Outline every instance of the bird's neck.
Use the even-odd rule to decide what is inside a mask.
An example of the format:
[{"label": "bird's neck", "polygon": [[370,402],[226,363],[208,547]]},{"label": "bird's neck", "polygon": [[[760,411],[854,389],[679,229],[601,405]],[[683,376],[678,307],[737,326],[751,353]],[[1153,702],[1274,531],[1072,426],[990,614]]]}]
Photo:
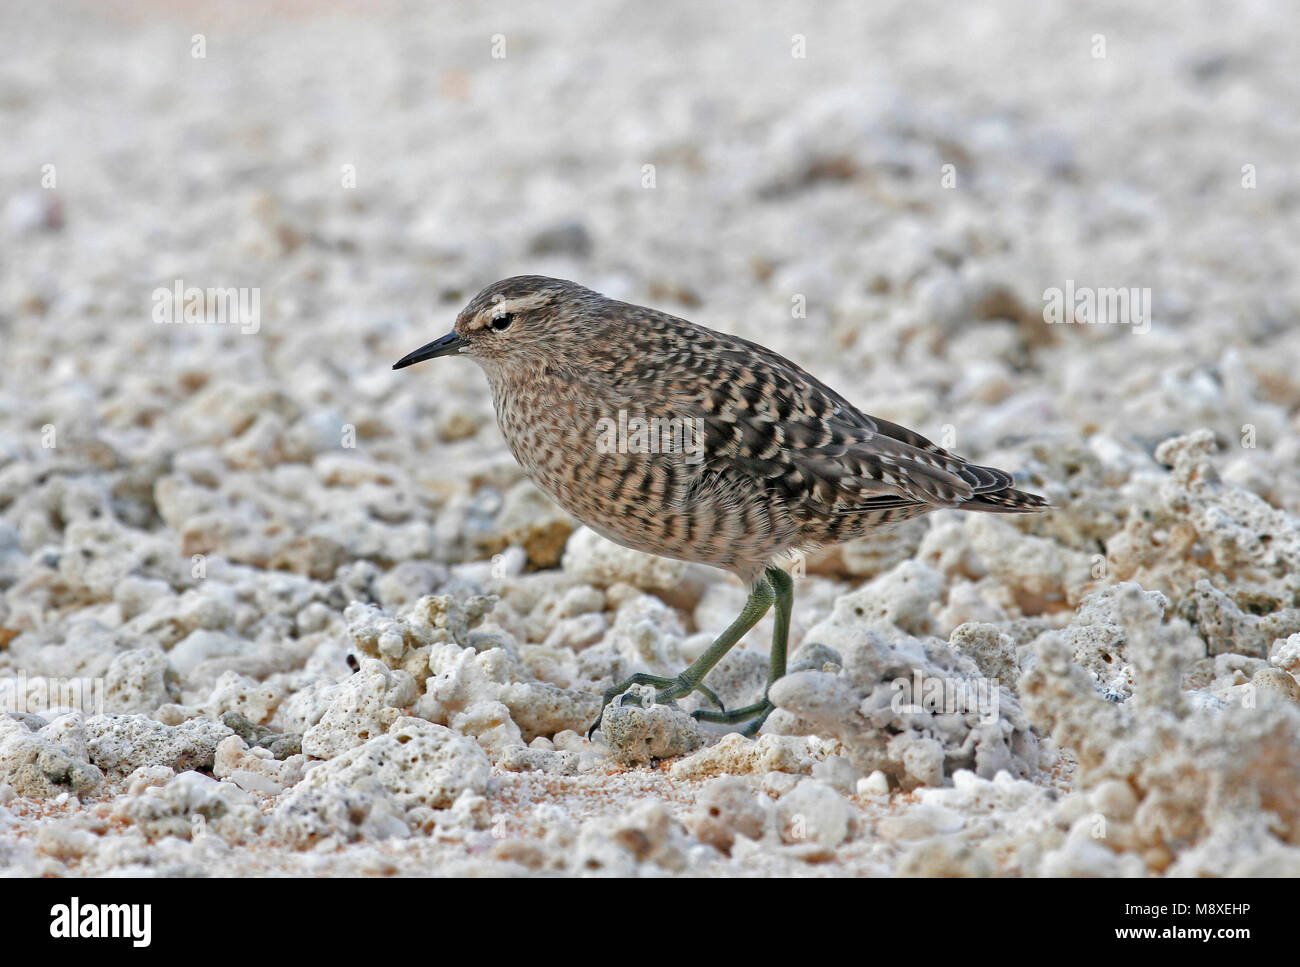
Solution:
[{"label": "bird's neck", "polygon": [[525,394],[535,399],[562,399],[572,401],[593,401],[601,399],[605,395],[597,384],[600,375],[565,364],[561,361],[538,356],[526,359],[512,358],[507,364],[497,360],[483,360],[482,366],[499,409],[501,403]]}]

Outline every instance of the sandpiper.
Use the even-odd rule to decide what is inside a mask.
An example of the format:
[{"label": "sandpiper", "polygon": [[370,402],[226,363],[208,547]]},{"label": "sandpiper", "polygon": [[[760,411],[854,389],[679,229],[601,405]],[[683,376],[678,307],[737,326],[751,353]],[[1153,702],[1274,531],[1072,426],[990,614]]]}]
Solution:
[{"label": "sandpiper", "polygon": [[453,331],[401,358],[394,369],[448,354],[465,354],[482,366],[490,384],[498,423],[512,452],[531,479],[578,521],[617,543],[645,552],[714,566],[732,572],[750,587],[749,598],[740,615],[694,663],[673,678],[638,673],[606,690],[601,709],[633,684],[654,686],[657,702],[670,702],[698,690],[718,708],[693,711],[697,720],[747,725],[746,734],[755,734],[773,708],[766,695],[751,705],[727,711],[703,680],[720,659],[775,605],[776,620],[769,662],[768,687],[785,673],[793,579],[776,563],[791,552],[857,538],[877,527],[946,507],[1006,514],[1046,509],[1044,498],[1014,489],[1010,473],[969,463],[904,427],[867,415],[793,362],[754,342],[718,332],[654,309],[616,301],[573,282],[540,276],[517,276],[491,284],[472,299],[456,319]]}]

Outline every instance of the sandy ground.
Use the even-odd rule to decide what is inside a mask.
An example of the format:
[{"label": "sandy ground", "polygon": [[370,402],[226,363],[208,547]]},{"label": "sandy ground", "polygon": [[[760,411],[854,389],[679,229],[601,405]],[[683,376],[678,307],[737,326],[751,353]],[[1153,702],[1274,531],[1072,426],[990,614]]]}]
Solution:
[{"label": "sandy ground", "polygon": [[[416,4],[4,5],[0,108],[0,702],[0,870],[15,875],[181,874],[1189,875],[1300,874],[1300,281],[1300,86],[1289,41],[1299,24],[1292,5],[1186,3],[1172,15],[1122,4],[1001,3],[974,9],[913,0],[898,3],[460,4],[453,16]],[[1016,476],[1057,505],[1050,515],[1011,520],[947,512],[800,562],[793,639],[802,663],[772,691],[779,708],[758,741],[695,733],[672,708],[624,709],[622,739],[581,737],[603,687],[635,670],[674,674],[738,611],[745,592],[730,576],[623,552],[579,528],[531,487],[503,445],[482,373],[462,359],[392,373],[391,362],[442,333],[479,287],[514,273],[551,274],[762,342],[797,361],[864,409]],[[769,618],[709,680],[734,704],[761,690]],[[980,709],[893,703],[912,677],[991,690]]]}]

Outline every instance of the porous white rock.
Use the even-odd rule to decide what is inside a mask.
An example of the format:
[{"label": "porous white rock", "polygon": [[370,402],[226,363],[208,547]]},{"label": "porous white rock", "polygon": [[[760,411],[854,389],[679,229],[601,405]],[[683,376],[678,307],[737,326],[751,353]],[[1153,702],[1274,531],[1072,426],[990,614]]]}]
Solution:
[{"label": "porous white rock", "polygon": [[1194,624],[1198,634],[1206,641],[1209,654],[1233,653],[1258,657],[1267,657],[1276,641],[1300,632],[1300,608],[1280,608],[1263,615],[1247,613],[1230,597],[1205,579],[1196,582],[1191,593],[1181,602],[1180,614]]},{"label": "porous white rock", "polygon": [[949,645],[956,652],[971,658],[986,678],[993,679],[1013,690],[1019,675],[1018,661],[1013,638],[1000,630],[995,624],[968,622],[957,626],[949,637]]},{"label": "porous white rock", "polygon": [[36,732],[41,738],[58,746],[74,759],[88,762],[88,754],[85,731],[84,718],[80,712],[71,712],[52,719]]},{"label": "porous white rock", "polygon": [[367,659],[354,675],[334,687],[327,706],[319,720],[303,733],[302,748],[305,754],[318,758],[329,759],[384,733],[416,700],[416,684],[410,674],[401,669],[389,669],[382,661]]},{"label": "porous white rock", "polygon": [[165,725],[143,715],[125,715],[107,714],[87,719],[84,726],[90,762],[107,773],[125,775],[142,766],[167,766],[179,771],[212,768],[217,745],[233,732],[224,725],[201,718],[189,720],[174,726]]},{"label": "porous white rock", "polygon": [[429,671],[424,693],[412,707],[413,714],[440,724],[449,724],[456,715],[481,702],[500,702],[508,708],[525,741],[566,730],[584,730],[599,712],[600,696],[590,691],[561,688],[545,682],[512,681],[519,673],[519,666],[504,649],[492,648],[482,652],[450,643],[431,645],[426,655]]},{"label": "porous white rock", "polygon": [[725,735],[714,744],[674,763],[671,771],[672,777],[681,779],[757,773],[810,774],[818,755],[810,746],[809,740],[803,737],[764,734],[755,739],[746,738],[736,731]]},{"label": "porous white rock", "polygon": [[187,839],[215,835],[232,842],[255,835],[265,821],[255,801],[245,792],[231,783],[219,782],[198,772],[188,771],[178,774],[161,785],[150,785],[128,795],[114,804],[113,815],[140,828],[150,840],[173,836]]},{"label": "porous white rock", "polygon": [[730,853],[738,835],[753,840],[759,839],[765,834],[770,818],[770,808],[765,797],[760,799],[746,781],[738,776],[724,775],[707,781],[696,796],[695,807],[685,820],[687,827],[695,837],[725,853]]},{"label": "porous white rock", "polygon": [[1134,670],[1127,654],[1126,644],[1129,634],[1129,626],[1136,622],[1148,624],[1162,622],[1169,608],[1168,598],[1158,592],[1147,592],[1134,582],[1125,582],[1098,591],[1083,599],[1069,626],[1062,632],[1067,643],[1073,650],[1073,660],[1093,674],[1103,693],[1123,699],[1132,694]]},{"label": "porous white rock", "polygon": [[289,756],[282,760],[276,759],[270,749],[256,746],[250,747],[237,735],[231,735],[220,742],[215,752],[212,773],[219,778],[229,778],[245,790],[275,795],[300,781],[310,757],[302,754]]},{"label": "porous white rock", "polygon": [[818,642],[839,650],[843,643],[858,638],[865,627],[889,634],[895,634],[899,630],[914,634],[929,633],[935,629],[933,610],[943,591],[943,579],[939,573],[920,563],[908,560],[903,562],[854,591],[837,599],[829,617],[808,630],[804,640]]},{"label": "porous white rock", "polygon": [[411,831],[406,812],[397,802],[391,793],[375,782],[367,782],[357,786],[333,785],[326,787],[306,786],[300,783],[284,795],[271,815],[267,826],[278,837],[300,848],[321,843],[330,844],[409,837]]},{"label": "porous white rock", "polygon": [[573,751],[549,750],[524,747],[512,747],[505,750],[497,760],[497,765],[503,770],[509,772],[526,772],[535,771],[558,775],[576,775],[582,767],[582,761],[579,753]]},{"label": "porous white rock", "polygon": [[1300,632],[1296,632],[1283,640],[1276,640],[1271,647],[1269,658],[1270,662],[1278,668],[1294,676],[1300,672]]},{"label": "porous white rock", "polygon": [[647,686],[634,685],[605,708],[601,723],[601,731],[614,759],[624,765],[641,764],[688,754],[705,742],[705,735],[696,722],[689,714],[672,706],[655,704],[655,688]]},{"label": "porous white rock", "polygon": [[421,805],[436,808],[448,808],[462,792],[469,790],[480,794],[485,790],[491,767],[487,756],[476,742],[448,728],[412,717],[402,717],[394,721],[386,732],[346,751],[311,769],[293,790],[356,787],[375,782],[390,794],[398,805],[405,808]]},{"label": "porous white rock", "polygon": [[502,702],[479,702],[469,706],[453,718],[451,725],[458,732],[475,738],[491,759],[498,759],[509,750],[526,748],[520,730],[511,718],[509,709]]},{"label": "porous white rock", "polygon": [[843,651],[843,670],[837,674],[814,670],[794,671],[772,685],[769,694],[777,708],[765,727],[774,733],[832,735],[842,743],[844,756],[864,775],[879,770],[904,787],[941,784],[956,770],[968,767],[989,778],[1004,768],[1018,775],[1031,775],[1039,769],[1038,743],[1013,693],[980,675],[974,661],[952,651],[942,640],[897,636],[889,641],[874,630],[853,629],[848,617],[854,610],[850,607],[809,633],[809,639],[828,639]]},{"label": "porous white rock", "polygon": [[575,579],[599,588],[606,588],[621,583],[660,594],[666,602],[684,608],[692,608],[708,585],[720,579],[721,575],[713,569],[701,565],[654,556],[619,545],[584,527],[574,531],[564,551],[562,565],[564,571]]},{"label": "porous white rock", "polygon": [[634,875],[644,863],[665,872],[679,873],[686,869],[689,861],[689,842],[684,829],[662,802],[645,801],[633,804],[614,820],[592,820],[583,824],[573,851],[572,872],[600,872],[605,875]]},{"label": "porous white rock", "polygon": [[[1069,647],[1058,635],[1043,635],[1033,643],[1038,662],[1022,679],[1022,693],[1029,716],[1060,745],[1072,749],[1078,760],[1078,774],[1084,789],[1120,781],[1130,790],[1137,803],[1122,801],[1118,821],[1111,821],[1106,842],[1139,859],[1145,866],[1164,871],[1174,859],[1165,844],[1176,838],[1191,844],[1211,842],[1226,826],[1241,827],[1266,814],[1274,836],[1293,842],[1300,817],[1290,796],[1278,792],[1299,781],[1288,765],[1294,758],[1281,752],[1300,741],[1300,706],[1292,699],[1214,705],[1186,702],[1181,681],[1199,654],[1187,626],[1179,622],[1137,621],[1128,623],[1127,651],[1135,666],[1137,704],[1117,706],[1096,695],[1090,675],[1071,661]],[[1239,854],[1202,852],[1200,863],[1213,855],[1224,863],[1213,871],[1226,876],[1239,861]],[[1079,845],[1083,858],[1103,859],[1093,849]]]},{"label": "porous white rock", "polygon": [[104,779],[100,768],[70,753],[65,745],[81,745],[84,741],[71,742],[65,730],[54,729],[48,737],[31,731],[26,725],[4,715],[0,715],[0,780],[17,795],[40,799],[46,799],[69,793],[82,796],[96,789]]},{"label": "porous white rock", "polygon": [[240,655],[245,649],[248,643],[238,637],[221,631],[198,628],[191,632],[168,652],[167,657],[168,662],[181,676],[188,676],[202,663],[211,659]]},{"label": "porous white rock", "polygon": [[828,785],[811,779],[804,779],[779,799],[776,806],[781,838],[786,843],[800,845],[809,842],[828,849],[834,849],[849,837],[853,815],[851,806],[843,797]]},{"label": "porous white rock", "polygon": [[131,714],[141,713],[151,714],[170,699],[167,678],[170,668],[167,656],[157,649],[143,649],[123,652],[114,658],[107,670],[103,711]]}]

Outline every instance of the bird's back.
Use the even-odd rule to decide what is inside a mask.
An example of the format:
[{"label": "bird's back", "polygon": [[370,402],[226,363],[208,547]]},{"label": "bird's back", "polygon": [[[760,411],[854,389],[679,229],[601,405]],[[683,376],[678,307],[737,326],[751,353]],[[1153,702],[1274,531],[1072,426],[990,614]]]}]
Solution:
[{"label": "bird's back", "polygon": [[[639,306],[606,300],[587,310],[601,325],[533,378],[540,381],[526,396],[548,401],[542,408],[520,399],[519,387],[493,385],[502,428],[514,451],[536,481],[579,519],[615,540],[654,553],[713,564],[752,578],[774,557],[789,549],[850,540],[882,524],[904,520],[943,506],[1009,514],[1044,509],[1043,498],[1013,489],[1009,473],[969,463],[904,427],[867,415],[794,363],[763,346]],[[636,426],[635,419],[662,421],[700,434],[697,460],[683,452],[614,452],[597,445],[602,420]],[[553,453],[538,463],[538,446]]]}]

